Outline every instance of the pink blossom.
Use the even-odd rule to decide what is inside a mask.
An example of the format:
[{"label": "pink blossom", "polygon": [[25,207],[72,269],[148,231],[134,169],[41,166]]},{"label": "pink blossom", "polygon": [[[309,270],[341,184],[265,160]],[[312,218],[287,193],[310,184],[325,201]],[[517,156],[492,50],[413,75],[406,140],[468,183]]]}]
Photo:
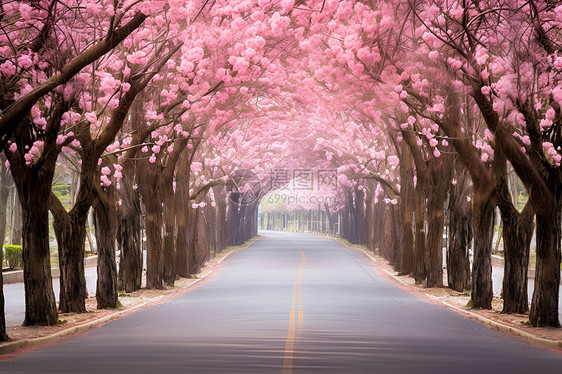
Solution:
[{"label": "pink blossom", "polygon": [[111,173],[111,169],[110,168],[106,166],[101,168],[101,172],[102,174],[107,176],[108,175]]},{"label": "pink blossom", "polygon": [[95,112],[86,112],[88,113],[84,113],[84,117],[86,117],[86,118],[89,122],[93,123],[97,122],[98,118],[98,117]]},{"label": "pink blossom", "polygon": [[103,186],[107,187],[111,185],[112,184],[111,180],[106,176],[108,175],[102,175],[100,179],[101,182],[100,185]]},{"label": "pink blossom", "polygon": [[26,54],[24,54],[18,58],[18,64],[21,68],[25,69],[29,69],[32,65],[33,64],[32,60],[30,56]]},{"label": "pink blossom", "polygon": [[397,166],[399,165],[400,161],[398,157],[396,156],[389,156],[387,159],[388,163],[392,166],[398,167]]},{"label": "pink blossom", "polygon": [[552,91],[552,96],[555,101],[560,105],[562,105],[562,86],[558,85]]},{"label": "pink blossom", "polygon": [[16,66],[9,60],[7,60],[7,61],[1,64],[0,65],[0,72],[5,76],[10,76],[15,74],[17,70]]}]

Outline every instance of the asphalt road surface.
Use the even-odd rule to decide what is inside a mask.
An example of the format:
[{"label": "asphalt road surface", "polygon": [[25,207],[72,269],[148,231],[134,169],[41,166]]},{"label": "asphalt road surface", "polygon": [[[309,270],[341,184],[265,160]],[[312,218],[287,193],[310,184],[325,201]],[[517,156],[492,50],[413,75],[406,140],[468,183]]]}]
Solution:
[{"label": "asphalt road surface", "polygon": [[508,335],[499,333],[447,309],[424,302],[384,280],[363,256],[331,240],[302,234],[266,232],[268,238],[229,258],[215,277],[192,291],[170,300],[164,304],[144,309],[85,333],[71,337],[58,344],[24,353],[0,362],[0,373],[332,373],[560,373],[562,366],[562,354],[527,345]]}]

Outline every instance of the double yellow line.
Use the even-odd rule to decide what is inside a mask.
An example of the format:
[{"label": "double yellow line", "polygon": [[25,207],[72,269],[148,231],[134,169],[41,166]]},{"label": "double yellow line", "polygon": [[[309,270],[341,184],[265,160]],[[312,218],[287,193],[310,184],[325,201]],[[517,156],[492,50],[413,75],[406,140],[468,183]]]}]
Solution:
[{"label": "double yellow line", "polygon": [[290,323],[287,337],[283,365],[283,374],[292,374],[292,364],[295,348],[297,338],[303,330],[303,311],[302,288],[302,280],[306,258],[303,250],[297,245],[301,253],[301,261],[299,265],[297,278],[294,284],[293,290],[292,305],[290,313]]}]

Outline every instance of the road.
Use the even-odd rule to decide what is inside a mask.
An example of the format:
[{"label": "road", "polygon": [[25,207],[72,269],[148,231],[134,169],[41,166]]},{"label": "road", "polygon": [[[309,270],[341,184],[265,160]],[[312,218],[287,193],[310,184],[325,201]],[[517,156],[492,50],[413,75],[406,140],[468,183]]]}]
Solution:
[{"label": "road", "polygon": [[267,238],[230,257],[215,277],[190,292],[172,299],[164,304],[144,309],[85,333],[74,336],[58,344],[25,353],[0,362],[0,373],[184,373],[475,373],[559,373],[562,366],[562,354],[526,345],[515,338],[495,331],[445,308],[426,303],[388,282],[378,274],[365,257],[328,239],[301,234],[266,232]]}]

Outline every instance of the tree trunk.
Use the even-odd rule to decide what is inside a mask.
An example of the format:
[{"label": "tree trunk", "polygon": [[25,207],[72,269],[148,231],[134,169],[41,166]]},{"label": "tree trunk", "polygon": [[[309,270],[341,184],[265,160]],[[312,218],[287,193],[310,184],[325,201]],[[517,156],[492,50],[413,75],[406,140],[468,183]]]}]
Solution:
[{"label": "tree trunk", "polygon": [[[213,191],[215,198],[216,207],[217,213],[217,234],[216,232],[218,251],[221,252],[225,247],[225,237],[226,215],[226,204],[222,193],[224,186],[213,186]],[[264,221],[264,216],[262,212],[262,225]]]},{"label": "tree trunk", "polygon": [[47,192],[32,188],[22,187],[19,193],[22,206],[23,222],[23,257],[25,300],[26,308],[23,326],[40,325],[56,325],[58,318],[55,298],[52,286],[52,282],[48,234],[49,230],[48,217]]},{"label": "tree trunk", "polygon": [[[123,209],[119,225],[119,236],[118,234],[120,252],[118,289],[127,292],[132,292],[141,288],[143,261],[141,230],[140,213],[135,206],[127,204],[127,206]],[[123,202],[124,206],[127,203]]]},{"label": "tree trunk", "polygon": [[414,255],[415,257],[414,278],[416,282],[421,284],[425,281],[427,276],[426,263],[426,243],[425,220],[426,197],[425,194],[426,190],[425,183],[426,181],[424,177],[420,178],[420,173],[418,173],[417,183],[415,189],[415,240]]},{"label": "tree trunk", "polygon": [[444,208],[446,188],[445,183],[438,180],[437,184],[429,194],[428,203],[427,202],[428,225],[426,262],[427,268],[427,287],[443,287],[443,246]]},{"label": "tree trunk", "polygon": [[492,283],[492,272],[491,255],[494,221],[495,203],[495,199],[489,195],[487,186],[484,186],[486,192],[482,192],[477,184],[474,188],[473,219],[474,235],[474,257],[472,273],[472,282],[471,303],[473,308],[478,308],[491,309],[492,305],[493,292]]},{"label": "tree trunk", "polygon": [[504,303],[502,313],[528,313],[528,270],[530,246],[534,229],[534,212],[532,204],[528,203],[520,214],[513,204],[512,196],[509,190],[507,168],[505,155],[500,149],[496,149],[493,166],[495,171],[498,206],[502,217],[503,227],[502,235],[504,244],[504,272],[502,292]]},{"label": "tree trunk", "polygon": [[547,326],[552,327],[560,327],[558,315],[560,273],[561,251],[560,253],[561,229],[560,196],[555,196],[555,206],[550,210],[553,214],[545,214],[537,213],[536,217],[537,223],[536,236],[537,240],[536,261],[536,269],[535,284],[529,316],[529,320],[531,325],[539,327]]},{"label": "tree trunk", "polygon": [[178,275],[182,277],[189,277],[189,259],[188,255],[189,249],[189,245],[191,217],[193,210],[189,204],[189,191],[188,177],[184,176],[183,173],[178,173],[176,181],[176,197],[175,201],[177,214],[176,217],[177,230],[176,235],[176,270]]},{"label": "tree trunk", "polygon": [[175,254],[176,247],[175,244],[175,220],[176,214],[175,195],[172,186],[172,181],[167,181],[163,183],[163,193],[162,198],[164,209],[165,226],[164,230],[163,249],[163,281],[169,285],[173,285],[176,277]]},{"label": "tree trunk", "polygon": [[381,256],[387,260],[392,264],[394,264],[394,243],[396,242],[394,224],[393,210],[391,205],[387,205],[384,211],[384,219],[383,217],[379,252]]},{"label": "tree trunk", "polygon": [[354,217],[355,215],[354,223],[356,230],[357,244],[365,244],[366,240],[366,232],[365,209],[365,194],[364,190],[360,190],[356,188],[355,191],[355,208]]},{"label": "tree trunk", "polygon": [[[246,215],[247,208],[246,204],[242,203],[243,199],[241,199],[241,203],[239,209],[239,211],[236,217],[235,226],[236,233],[234,245],[238,246],[242,245],[245,241],[245,229],[244,222]],[[285,223],[284,215],[282,223],[283,225],[282,229],[284,229]]]},{"label": "tree trunk", "polygon": [[504,244],[504,271],[502,295],[504,301],[502,313],[527,313],[529,309],[528,296],[528,270],[530,246],[534,229],[534,215],[530,203],[520,215],[502,218],[504,223],[503,233],[502,233]]},{"label": "tree trunk", "polygon": [[143,193],[143,199],[145,204],[146,212],[145,222],[147,242],[147,273],[146,277],[147,281],[146,287],[149,289],[163,289],[163,267],[162,244],[162,214],[161,205],[155,195],[147,196]]},{"label": "tree trunk", "polygon": [[408,146],[406,142],[402,142],[402,155],[400,161],[400,210],[402,225],[402,237],[401,244],[402,244],[399,270],[403,275],[414,273],[414,239],[412,230],[413,226],[414,198],[413,171],[411,154]]},{"label": "tree trunk", "polygon": [[[87,216],[80,216],[60,211],[56,212],[52,209],[54,219],[53,226],[58,245],[60,280],[59,308],[61,312],[66,313],[72,312],[81,313],[86,312],[85,301],[87,295],[84,268],[84,258],[86,234],[86,220]],[[53,194],[52,198],[59,200]]]},{"label": "tree trunk", "polygon": [[470,278],[470,269],[469,246],[472,239],[472,232],[470,220],[469,206],[464,194],[459,193],[458,189],[454,188],[452,190],[457,192],[452,192],[449,207],[450,216],[449,223],[450,230],[449,243],[449,248],[447,252],[447,275],[448,287],[457,291],[462,292],[471,288]]},{"label": "tree trunk", "polygon": [[[96,297],[98,309],[112,308],[116,308],[118,299],[117,284],[117,270],[115,254],[116,230],[116,210],[114,206],[115,200],[109,196],[104,196],[99,198],[94,209],[95,215],[95,232],[98,256],[97,265],[97,280]],[[107,199],[109,201],[101,201]]]},{"label": "tree trunk", "polygon": [[194,209],[191,214],[192,221],[190,223],[189,251],[188,253],[189,273],[192,274],[197,274],[200,268],[198,252],[199,228],[199,222],[201,214],[199,209]]}]

